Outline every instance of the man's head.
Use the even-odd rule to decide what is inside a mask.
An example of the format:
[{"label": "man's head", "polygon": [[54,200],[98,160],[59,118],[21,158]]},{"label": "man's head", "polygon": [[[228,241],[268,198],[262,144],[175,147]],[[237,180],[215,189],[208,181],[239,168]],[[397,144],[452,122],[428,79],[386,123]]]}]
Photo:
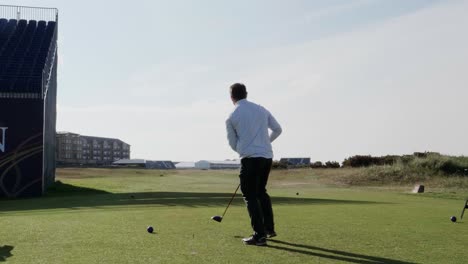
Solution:
[{"label": "man's head", "polygon": [[235,103],[240,100],[248,98],[247,97],[247,93],[245,85],[241,83],[236,83],[230,86],[230,88],[231,98],[233,102],[234,103]]}]

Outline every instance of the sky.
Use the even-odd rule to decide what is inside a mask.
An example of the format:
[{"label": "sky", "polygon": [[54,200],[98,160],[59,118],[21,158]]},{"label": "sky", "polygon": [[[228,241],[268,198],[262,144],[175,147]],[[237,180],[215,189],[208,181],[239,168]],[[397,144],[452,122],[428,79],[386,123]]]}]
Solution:
[{"label": "sky", "polygon": [[264,106],[273,114],[283,127],[283,133],[273,144],[276,160],[285,157],[309,157],[314,161],[340,161],[352,155],[407,154],[424,151],[434,151],[452,155],[468,155],[468,73],[468,33],[468,0],[336,0],[310,1],[306,0],[174,1],[65,1],[11,0],[4,4],[55,7],[59,8],[59,65],[57,130],[74,132],[86,135],[118,138],[131,144],[131,158],[158,159],[178,161],[218,160],[238,158],[227,143],[225,121],[233,107],[229,94],[229,86],[235,82],[243,82],[247,87],[249,100]]}]

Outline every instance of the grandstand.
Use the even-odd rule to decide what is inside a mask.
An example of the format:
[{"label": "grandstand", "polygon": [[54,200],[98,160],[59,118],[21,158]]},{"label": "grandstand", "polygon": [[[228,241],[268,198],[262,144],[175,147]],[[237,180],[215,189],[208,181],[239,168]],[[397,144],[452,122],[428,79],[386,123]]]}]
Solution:
[{"label": "grandstand", "polygon": [[2,146],[0,153],[0,197],[16,197],[37,196],[43,194],[48,186],[55,181],[55,149],[56,115],[57,65],[58,10],[53,8],[43,8],[0,5],[0,127],[3,133]]},{"label": "grandstand", "polygon": [[195,168],[198,169],[202,169],[206,170],[211,169],[238,169],[242,166],[240,160],[225,160],[221,161],[217,160],[201,160],[197,162],[195,162]]},{"label": "grandstand", "polygon": [[112,165],[119,167],[134,167],[138,168],[155,169],[176,169],[176,168],[173,162],[168,160],[162,161],[156,161],[140,159],[122,159],[112,163]]},{"label": "grandstand", "polygon": [[309,166],[311,161],[311,159],[310,158],[306,158],[302,157],[304,158],[282,158],[280,159],[280,163],[287,164],[289,168],[290,167],[305,166]]}]

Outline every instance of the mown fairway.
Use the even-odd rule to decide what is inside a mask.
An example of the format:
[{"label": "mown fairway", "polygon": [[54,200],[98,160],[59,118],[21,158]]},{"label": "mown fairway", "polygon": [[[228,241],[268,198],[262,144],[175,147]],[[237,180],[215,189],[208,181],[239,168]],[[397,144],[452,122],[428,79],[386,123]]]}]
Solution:
[{"label": "mown fairway", "polygon": [[[249,217],[239,194],[221,224],[213,221],[209,217],[222,213],[238,183],[237,171],[171,171],[87,169],[59,169],[57,179],[62,182],[45,198],[18,200],[0,200],[0,262],[17,263],[302,263],[468,263],[468,227],[467,220],[451,223],[448,217],[455,215],[459,218],[466,193],[462,190],[446,190],[442,193],[409,194],[410,187],[396,187],[350,188],[327,185],[315,170],[275,171],[271,176],[269,192],[273,200],[278,236],[268,242],[268,247],[243,246],[241,238],[250,234]],[[145,232],[148,224],[155,228],[156,235]]]}]

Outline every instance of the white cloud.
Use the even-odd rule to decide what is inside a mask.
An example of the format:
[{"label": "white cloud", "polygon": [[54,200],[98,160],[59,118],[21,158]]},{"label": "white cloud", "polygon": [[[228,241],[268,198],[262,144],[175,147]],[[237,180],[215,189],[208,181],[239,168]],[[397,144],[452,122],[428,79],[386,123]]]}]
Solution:
[{"label": "white cloud", "polygon": [[232,158],[236,155],[229,149],[225,138],[224,121],[232,106],[228,96],[228,87],[232,82],[243,81],[248,87],[250,99],[269,108],[283,125],[284,133],[274,145],[277,158],[284,156],[311,156],[313,160],[341,160],[347,156],[357,154],[384,154],[431,150],[454,154],[467,154],[468,141],[463,140],[468,131],[468,125],[462,118],[468,115],[467,90],[468,76],[465,72],[468,67],[468,37],[465,33],[468,22],[468,3],[464,1],[441,4],[355,31],[301,44],[241,54],[231,54],[223,58],[207,58],[205,62],[193,63],[182,62],[157,65],[150,69],[138,70],[125,85],[132,85],[128,104],[84,107],[61,107],[59,111],[60,128],[86,134],[119,137],[132,144],[133,157],[187,160]]},{"label": "white cloud", "polygon": [[306,23],[314,23],[326,17],[338,15],[344,12],[358,8],[360,8],[363,6],[373,3],[375,3],[375,1],[369,0],[355,0],[353,1],[347,1],[343,3],[335,5],[327,6],[323,8],[314,11],[306,15],[304,19]]},{"label": "white cloud", "polygon": [[[184,159],[189,160],[194,159],[194,154],[210,150],[215,153],[219,150],[219,146],[208,144],[206,142],[224,141],[224,123],[225,115],[229,110],[229,102],[213,102],[195,103],[177,107],[141,106],[123,106],[115,105],[84,107],[68,107],[58,106],[59,117],[62,121],[60,126],[77,133],[89,135],[121,138],[132,145],[132,156],[144,158],[165,159],[169,158],[179,160]],[[207,154],[207,158],[216,159],[216,154],[211,155]],[[104,135],[101,131],[106,131]]]}]

